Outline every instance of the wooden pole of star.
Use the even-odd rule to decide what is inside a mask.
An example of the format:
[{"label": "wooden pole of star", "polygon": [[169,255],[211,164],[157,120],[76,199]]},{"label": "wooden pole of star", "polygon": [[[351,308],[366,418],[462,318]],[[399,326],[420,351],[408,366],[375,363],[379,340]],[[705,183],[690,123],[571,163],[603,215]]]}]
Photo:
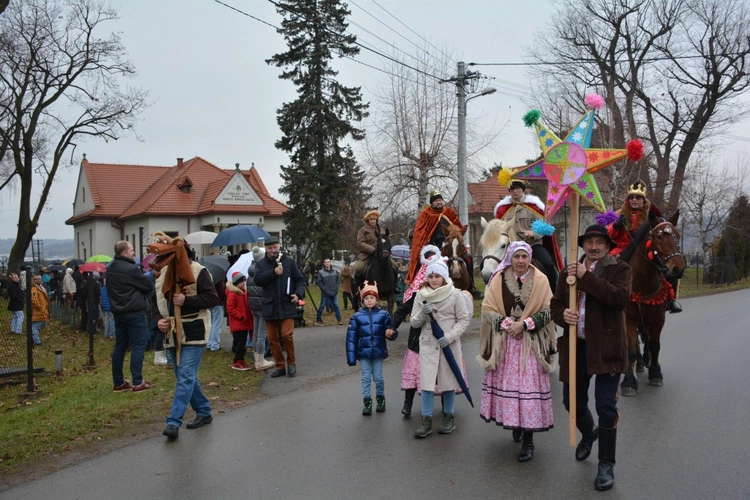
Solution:
[{"label": "wooden pole of star", "polygon": [[[577,428],[576,424],[577,406],[576,368],[577,360],[577,324],[569,325],[569,341],[568,350],[569,372],[568,376],[569,386],[569,421],[570,445],[576,448]],[[569,244],[569,253],[568,264],[577,262],[578,258],[578,247],[577,242],[579,227],[578,229],[579,215],[579,194],[573,190],[569,198],[571,219],[570,223]],[[566,281],[569,286],[569,309],[577,312],[577,277],[574,275],[568,275]]]}]

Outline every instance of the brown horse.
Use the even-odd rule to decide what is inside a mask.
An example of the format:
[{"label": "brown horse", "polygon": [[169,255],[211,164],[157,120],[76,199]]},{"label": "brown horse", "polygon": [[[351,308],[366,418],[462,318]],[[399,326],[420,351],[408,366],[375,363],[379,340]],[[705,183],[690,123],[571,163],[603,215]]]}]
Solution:
[{"label": "brown horse", "polygon": [[638,382],[635,376],[636,362],[640,356],[638,341],[639,329],[644,346],[643,355],[644,365],[648,366],[648,385],[663,386],[663,376],[659,362],[660,338],[669,301],[676,293],[664,277],[679,279],[683,275],[686,265],[679,247],[679,233],[675,227],[679,216],[679,211],[668,221],[659,220],[652,212],[649,216],[649,221],[640,228],[628,248],[620,256],[629,263],[632,270],[632,287],[630,299],[626,309],[626,326],[628,335],[629,359],[628,371],[622,383],[621,392],[623,396],[637,396]]},{"label": "brown horse", "polygon": [[466,249],[463,237],[469,226],[461,228],[453,223],[447,226],[442,226],[442,230],[446,237],[443,247],[441,251],[442,255],[448,259],[447,264],[449,268],[449,273],[455,287],[461,290],[471,290],[471,279],[465,259],[466,255]]}]

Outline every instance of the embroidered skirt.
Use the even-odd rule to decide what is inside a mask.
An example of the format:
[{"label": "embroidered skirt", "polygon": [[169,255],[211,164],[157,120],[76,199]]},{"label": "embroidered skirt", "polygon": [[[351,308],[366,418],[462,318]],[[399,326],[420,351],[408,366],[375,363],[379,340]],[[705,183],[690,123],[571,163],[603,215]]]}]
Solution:
[{"label": "embroidered skirt", "polygon": [[482,388],[480,415],[487,422],[493,421],[505,428],[538,432],[553,429],[553,408],[551,395],[549,374],[541,370],[533,351],[528,356],[525,373],[521,371],[523,340],[508,336],[505,353],[505,357],[495,370],[485,372]]}]

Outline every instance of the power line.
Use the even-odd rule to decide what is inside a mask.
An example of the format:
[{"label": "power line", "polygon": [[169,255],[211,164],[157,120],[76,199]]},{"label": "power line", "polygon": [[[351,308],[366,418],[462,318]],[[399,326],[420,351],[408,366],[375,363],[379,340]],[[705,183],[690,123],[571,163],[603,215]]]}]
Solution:
[{"label": "power line", "polygon": [[261,23],[273,28],[277,30],[279,29],[278,27],[265,21],[245,12],[238,9],[219,0],[213,0],[217,3],[222,5],[243,15],[251,18]]},{"label": "power line", "polygon": [[[467,64],[470,66],[566,66],[584,64],[597,63],[598,61],[594,59],[580,59],[573,61],[567,61],[549,62],[545,61],[535,62],[495,62],[481,63],[471,62]],[[699,59],[706,59],[705,55],[687,55],[685,56],[661,56],[642,59],[642,62],[654,62],[676,60]],[[719,53],[715,55],[718,57],[725,57],[744,56],[748,54],[744,52],[738,53]],[[617,63],[626,63],[630,61],[617,61]]]},{"label": "power line", "polygon": [[[433,58],[438,63],[443,63],[440,61],[431,53],[408,38],[374,15],[359,5],[353,0],[349,0],[349,2],[357,7],[365,13],[390,30],[397,35],[405,40],[411,44],[419,50],[425,52],[428,56]],[[390,16],[395,18],[390,12],[386,11]],[[446,53],[446,57],[450,58]],[[378,6],[382,8],[384,7]]]},{"label": "power line", "polygon": [[[354,43],[360,47],[388,60],[412,70],[416,72],[435,79],[439,81],[441,80],[439,77],[414,67],[387,55],[375,49],[363,45],[355,40]],[[275,6],[279,9],[287,12],[303,20],[308,23],[311,23],[306,17],[293,11],[289,8],[280,4],[274,0],[266,0]],[[342,35],[333,31],[324,26],[323,29],[336,36]]]},{"label": "power line", "polygon": [[384,11],[394,19],[418,37],[429,45],[443,54],[447,59],[452,60],[451,56],[450,56],[441,49],[437,47],[430,42],[404,23],[398,18],[392,14],[375,0],[372,2]]}]

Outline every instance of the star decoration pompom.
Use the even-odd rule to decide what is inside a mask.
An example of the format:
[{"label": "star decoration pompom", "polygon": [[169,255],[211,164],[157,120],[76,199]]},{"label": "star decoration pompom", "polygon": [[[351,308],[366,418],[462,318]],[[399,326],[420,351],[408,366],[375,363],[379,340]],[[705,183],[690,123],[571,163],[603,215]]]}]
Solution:
[{"label": "star decoration pompom", "polygon": [[588,107],[594,109],[598,109],[602,108],[605,104],[604,98],[597,94],[590,94],[585,97],[584,102]]},{"label": "star decoration pompom", "polygon": [[555,227],[552,225],[540,219],[537,219],[532,222],[531,227],[532,231],[533,231],[541,236],[551,236],[555,231]]},{"label": "star decoration pompom", "polygon": [[635,139],[627,143],[626,148],[628,152],[628,157],[632,162],[638,161],[642,159],[644,155],[643,150],[643,144],[639,140]]},{"label": "star decoration pompom", "polygon": [[619,215],[613,211],[609,210],[604,213],[597,214],[595,217],[595,221],[600,225],[605,226],[605,227],[615,222],[619,219]]},{"label": "star decoration pompom", "polygon": [[532,109],[523,116],[523,120],[526,127],[531,127],[538,121],[541,116],[540,110]]},{"label": "star decoration pompom", "polygon": [[512,173],[507,169],[501,168],[498,173],[498,182],[501,186],[508,187],[511,181],[512,177]]}]

